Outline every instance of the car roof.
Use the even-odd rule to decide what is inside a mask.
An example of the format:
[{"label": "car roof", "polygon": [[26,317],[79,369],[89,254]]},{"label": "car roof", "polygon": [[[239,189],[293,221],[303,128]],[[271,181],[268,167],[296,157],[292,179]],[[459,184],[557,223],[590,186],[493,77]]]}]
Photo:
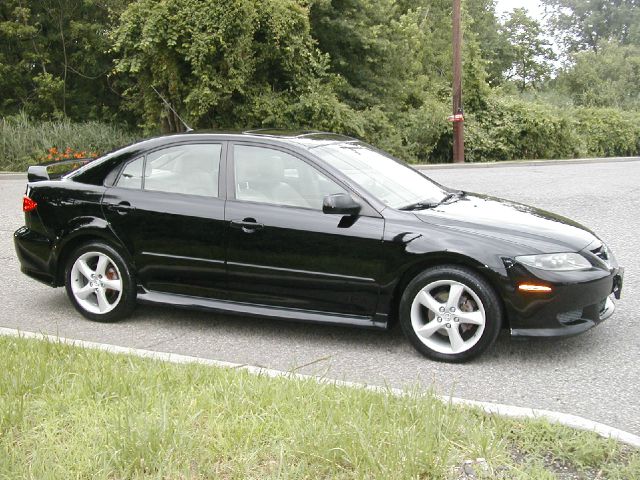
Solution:
[{"label": "car roof", "polygon": [[182,141],[193,141],[194,139],[227,141],[258,140],[262,142],[276,144],[291,144],[308,149],[329,144],[358,141],[355,138],[335,133],[312,130],[257,129],[242,131],[192,131],[184,133],[171,134],[140,141],[122,149],[152,148]]}]

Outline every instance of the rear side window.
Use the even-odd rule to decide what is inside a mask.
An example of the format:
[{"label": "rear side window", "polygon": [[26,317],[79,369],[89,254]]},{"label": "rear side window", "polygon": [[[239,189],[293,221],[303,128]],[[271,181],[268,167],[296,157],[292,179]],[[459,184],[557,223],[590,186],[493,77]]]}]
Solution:
[{"label": "rear side window", "polygon": [[156,151],[147,155],[146,159],[140,158],[129,163],[123,169],[117,182],[117,187],[143,189],[149,191],[165,192],[214,197],[218,197],[218,184],[221,150],[221,144],[191,144],[175,146]]},{"label": "rear side window", "polygon": [[117,184],[118,187],[124,188],[141,189],[142,187],[142,176],[144,165],[144,157],[141,157],[127,164],[120,175]]}]

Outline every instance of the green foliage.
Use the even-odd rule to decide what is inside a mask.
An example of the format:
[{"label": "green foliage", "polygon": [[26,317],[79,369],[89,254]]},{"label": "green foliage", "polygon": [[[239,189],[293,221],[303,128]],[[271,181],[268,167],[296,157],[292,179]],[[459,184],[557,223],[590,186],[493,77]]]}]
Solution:
[{"label": "green foliage", "polygon": [[504,58],[510,60],[510,67],[507,71],[507,78],[516,82],[521,92],[528,88],[539,86],[546,80],[551,72],[551,66],[550,61],[554,60],[555,56],[549,42],[544,39],[542,27],[538,21],[528,16],[525,8],[516,8],[508,16],[503,26],[504,32],[510,44],[503,54]]},{"label": "green foliage", "polygon": [[467,160],[475,162],[508,160],[513,159],[541,159],[640,155],[640,112],[621,112],[613,109],[577,108],[559,108],[543,103],[536,103],[519,99],[494,97],[490,102],[487,109],[468,117],[466,146]]},{"label": "green foliage", "polygon": [[624,45],[634,44],[640,46],[640,2],[636,0],[541,0],[550,16],[550,22],[557,39],[571,52],[586,50],[598,51],[600,44],[612,41]]},{"label": "green foliage", "polygon": [[469,117],[467,124],[467,133],[466,152],[469,161],[493,161],[519,159],[570,158],[582,154],[580,139],[576,136],[571,119],[562,111],[548,105],[525,102],[521,100],[493,98],[486,110]]},{"label": "green foliage", "polygon": [[320,49],[328,54],[331,59],[331,70],[347,80],[338,87],[339,95],[348,103],[356,108],[361,109],[378,105],[415,107],[420,105],[424,97],[443,88],[449,81],[448,74],[444,77],[437,72],[450,71],[450,21],[446,19],[446,10],[437,5],[431,8],[424,2],[411,2],[410,9],[393,0],[343,0],[339,1],[319,0],[312,5],[311,14],[312,31]]},{"label": "green foliage", "polygon": [[487,81],[490,86],[494,87],[502,84],[504,80],[504,74],[512,67],[512,59],[509,53],[511,45],[509,40],[505,34],[496,13],[496,0],[468,0],[464,3],[465,11],[465,21],[469,26],[465,33],[467,40],[474,37],[477,42],[487,75]]},{"label": "green foliage", "polygon": [[68,147],[75,151],[84,151],[91,153],[103,154],[115,148],[124,146],[136,140],[136,135],[115,125],[92,121],[77,123],[73,123],[68,120],[33,122],[25,113],[12,117],[0,118],[0,171],[25,171],[28,166],[47,161],[47,153],[50,148],[54,147],[62,151]]},{"label": "green foliage", "polygon": [[597,51],[585,51],[572,54],[572,65],[560,73],[555,83],[558,89],[570,96],[575,104],[592,107],[613,107],[625,110],[640,110],[640,45],[634,45],[622,46],[615,43],[603,43]]},{"label": "green foliage", "polygon": [[110,29],[113,16],[121,10],[124,2],[120,0],[105,2],[94,0],[3,0],[0,6],[0,115],[11,115],[23,110],[35,118],[56,119],[66,116],[74,120],[82,121],[90,119],[113,119],[117,111],[118,97],[112,90],[106,74],[112,69],[112,59],[108,53],[109,41],[106,33]]},{"label": "green foliage", "polygon": [[614,109],[606,109],[587,108],[583,109],[576,109],[577,132],[583,140],[588,156],[635,156],[640,155],[640,112],[624,112]]},{"label": "green foliage", "polygon": [[[201,2],[140,0],[127,8],[113,36],[117,58],[116,69],[122,82],[128,83],[129,107],[140,114],[148,131],[153,130],[162,115],[165,130],[174,131],[181,129],[150,88],[155,87],[194,125],[203,128],[243,128],[264,126],[290,128],[303,127],[337,131],[358,136],[411,161],[427,161],[443,134],[450,128],[447,124],[450,61],[450,22],[448,6],[413,3],[406,5],[390,0],[375,2],[370,0],[318,1],[309,10],[305,2],[237,0],[223,4],[217,0],[208,0],[206,14],[195,15],[202,10]],[[483,60],[477,43],[472,35],[466,45],[465,89],[469,106],[480,106],[488,92]]]},{"label": "green foliage", "polygon": [[[293,114],[309,114],[297,117],[299,124],[318,122],[331,124],[331,119],[317,117],[340,109],[332,95],[333,77],[327,73],[328,57],[317,50],[310,33],[307,7],[295,0],[234,0],[226,2],[215,0],[140,0],[127,6],[113,35],[116,56],[116,72],[129,80],[130,86],[126,92],[129,107],[144,119],[144,127],[148,130],[155,128],[164,109],[151,87],[156,88],[198,128],[244,128],[264,125],[266,116],[273,126],[278,126]],[[171,117],[165,115],[165,130],[174,131],[180,130]],[[291,109],[302,97],[307,104]]]}]

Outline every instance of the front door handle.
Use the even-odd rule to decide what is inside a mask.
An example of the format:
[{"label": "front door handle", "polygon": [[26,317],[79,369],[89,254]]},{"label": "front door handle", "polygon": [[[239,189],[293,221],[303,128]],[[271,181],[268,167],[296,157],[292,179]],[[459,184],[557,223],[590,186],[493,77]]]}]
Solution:
[{"label": "front door handle", "polygon": [[124,201],[117,204],[113,205],[114,204],[108,205],[108,209],[112,210],[120,215],[124,215],[130,212],[135,210],[135,207],[132,207],[130,203],[126,201]]},{"label": "front door handle", "polygon": [[231,220],[230,224],[232,228],[240,229],[245,233],[253,233],[264,228],[263,224],[259,223],[253,218],[248,217],[242,220]]}]

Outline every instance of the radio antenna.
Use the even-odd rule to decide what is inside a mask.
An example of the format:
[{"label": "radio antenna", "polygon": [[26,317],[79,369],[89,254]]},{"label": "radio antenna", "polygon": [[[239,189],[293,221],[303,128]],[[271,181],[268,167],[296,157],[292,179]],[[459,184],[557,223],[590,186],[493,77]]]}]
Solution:
[{"label": "radio antenna", "polygon": [[158,96],[163,102],[167,108],[171,110],[176,117],[181,121],[184,126],[186,130],[186,132],[190,132],[194,130],[180,117],[180,116],[174,109],[171,105],[158,91],[152,84],[151,87]]}]

